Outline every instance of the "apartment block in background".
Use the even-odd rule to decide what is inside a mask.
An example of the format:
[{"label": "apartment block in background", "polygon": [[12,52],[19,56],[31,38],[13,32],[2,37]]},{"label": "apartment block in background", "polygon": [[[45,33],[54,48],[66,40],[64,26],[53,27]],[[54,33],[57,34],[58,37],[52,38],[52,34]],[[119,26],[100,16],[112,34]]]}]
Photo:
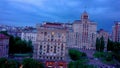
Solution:
[{"label": "apartment block in background", "polygon": [[28,40],[32,41],[33,46],[34,45],[36,41],[37,35],[37,30],[31,30],[29,31],[23,31],[21,34],[21,39],[28,41],[30,41]]},{"label": "apartment block in background", "polygon": [[0,34],[0,58],[3,57],[8,57],[9,44],[9,37],[3,34]]},{"label": "apartment block in background", "polygon": [[120,22],[115,22],[114,26],[112,28],[112,40],[115,42],[120,42]]}]

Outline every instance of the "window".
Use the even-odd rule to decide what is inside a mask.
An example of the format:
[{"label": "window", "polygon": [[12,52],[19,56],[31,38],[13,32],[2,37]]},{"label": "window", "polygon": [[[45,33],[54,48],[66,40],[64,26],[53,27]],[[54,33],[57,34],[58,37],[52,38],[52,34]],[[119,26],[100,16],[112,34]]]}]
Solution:
[{"label": "window", "polygon": [[60,48],[59,46],[58,49]]},{"label": "window", "polygon": [[43,53],[40,52],[39,54],[41,55]]},{"label": "window", "polygon": [[52,59],[52,57],[49,58]]},{"label": "window", "polygon": [[53,39],[50,40],[53,41]]},{"label": "window", "polygon": [[62,56],[60,59],[63,60]]},{"label": "window", "polygon": [[61,50],[63,50],[63,43],[61,46]]},{"label": "window", "polygon": [[48,41],[50,41],[49,38]]},{"label": "window", "polygon": [[59,59],[59,57],[56,58]]},{"label": "window", "polygon": [[56,33],[52,32],[52,36],[53,35]]},{"label": "window", "polygon": [[57,44],[60,45],[60,43]]},{"label": "window", "polygon": [[58,35],[59,39],[61,36],[61,34],[59,32]]},{"label": "window", "polygon": [[55,57],[54,58],[55,60]]},{"label": "window", "polygon": [[46,48],[46,46],[43,47]]},{"label": "window", "polygon": [[57,40],[60,42],[60,39]]},{"label": "window", "polygon": [[47,32],[44,32],[45,37],[47,34]]},{"label": "window", "polygon": [[56,53],[56,45],[54,48],[54,53]]},{"label": "window", "polygon": [[64,39],[64,36],[62,36],[62,39]]},{"label": "window", "polygon": [[40,45],[40,49],[42,49],[42,45]]},{"label": "window", "polygon": [[41,56],[38,57],[41,58]]}]

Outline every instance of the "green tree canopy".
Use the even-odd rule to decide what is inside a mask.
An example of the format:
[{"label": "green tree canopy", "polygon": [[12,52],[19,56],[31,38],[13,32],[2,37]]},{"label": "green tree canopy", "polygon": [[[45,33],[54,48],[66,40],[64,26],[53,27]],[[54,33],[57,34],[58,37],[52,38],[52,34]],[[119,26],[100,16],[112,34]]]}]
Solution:
[{"label": "green tree canopy", "polygon": [[83,57],[86,57],[86,54],[77,50],[73,49],[70,49],[69,51],[69,55],[72,60],[77,61],[75,60],[80,60],[82,56]]},{"label": "green tree canopy", "polygon": [[101,43],[100,47],[100,51],[103,52],[104,50],[105,45],[104,41],[104,37],[102,36],[100,39],[100,45]]},{"label": "green tree canopy", "polygon": [[5,58],[0,58],[0,68],[19,68],[18,62],[17,62],[14,60],[8,60]]},{"label": "green tree canopy", "polygon": [[23,60],[22,65],[23,63],[23,68],[44,68],[43,64],[38,62],[38,61],[35,60],[31,58],[27,58]]},{"label": "green tree canopy", "polygon": [[96,68],[96,66],[86,64],[82,63],[79,59],[78,61],[71,62],[68,64],[68,68]]},{"label": "green tree canopy", "polygon": [[9,54],[22,53],[33,53],[33,51],[32,42],[30,41],[22,40],[18,37],[16,37],[10,36],[9,49]]},{"label": "green tree canopy", "polygon": [[104,37],[103,36],[99,39],[98,37],[96,40],[96,51],[98,51],[103,52],[104,50],[105,45],[104,41]]},{"label": "green tree canopy", "polygon": [[96,40],[96,51],[99,51],[100,49],[100,41],[98,37]]}]

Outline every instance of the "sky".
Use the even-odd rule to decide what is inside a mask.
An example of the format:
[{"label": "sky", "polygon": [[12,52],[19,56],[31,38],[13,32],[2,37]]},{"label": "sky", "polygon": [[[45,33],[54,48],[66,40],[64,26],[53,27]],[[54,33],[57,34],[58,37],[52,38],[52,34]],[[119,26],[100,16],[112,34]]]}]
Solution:
[{"label": "sky", "polygon": [[86,11],[89,15],[90,20],[91,20],[97,23],[98,29],[102,28],[106,30],[107,31],[111,31],[112,29],[113,24],[114,26],[114,21],[120,21],[120,9],[119,4],[120,6],[120,0],[0,0],[0,24],[12,25],[19,26],[34,26],[38,23],[41,23],[45,21],[54,22],[61,22],[65,23],[68,22],[73,23],[74,20],[80,20],[80,17],[83,12]]}]

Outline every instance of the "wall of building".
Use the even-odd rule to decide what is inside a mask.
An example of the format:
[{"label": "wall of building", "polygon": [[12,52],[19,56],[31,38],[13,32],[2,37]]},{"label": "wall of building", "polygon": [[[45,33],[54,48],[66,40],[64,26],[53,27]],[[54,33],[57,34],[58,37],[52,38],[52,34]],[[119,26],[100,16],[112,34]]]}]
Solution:
[{"label": "wall of building", "polygon": [[0,34],[0,58],[3,57],[8,57],[9,44],[9,38],[6,36],[2,34]]},{"label": "wall of building", "polygon": [[38,52],[34,54],[37,54],[33,57],[37,57],[35,58],[39,59],[54,60],[65,60],[66,52],[66,30],[62,29],[56,29],[52,28],[54,29],[44,28],[38,27],[37,38],[36,46],[33,48],[36,48],[34,52]]}]

